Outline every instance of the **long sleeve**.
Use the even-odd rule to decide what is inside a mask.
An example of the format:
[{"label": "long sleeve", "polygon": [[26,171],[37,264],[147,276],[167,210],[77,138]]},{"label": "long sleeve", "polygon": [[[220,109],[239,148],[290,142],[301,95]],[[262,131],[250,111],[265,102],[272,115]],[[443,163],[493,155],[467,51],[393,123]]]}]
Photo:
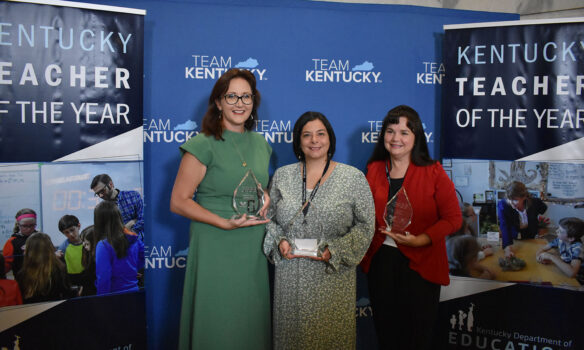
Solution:
[{"label": "long sleeve", "polygon": [[143,200],[140,195],[141,194],[137,193],[137,197],[135,201],[136,219],[136,223],[132,226],[133,231],[137,233],[138,235],[142,236],[144,231],[144,218],[143,214],[144,208]]},{"label": "long sleeve", "polygon": [[137,245],[138,243],[138,262],[137,269],[138,271],[144,268],[145,268],[145,255],[144,244],[141,240],[137,240],[136,243]]},{"label": "long sleeve", "polygon": [[103,294],[111,292],[112,268],[112,262],[113,258],[111,254],[115,254],[112,248],[108,248],[108,244],[103,240],[98,243],[96,250],[96,280],[97,294]]},{"label": "long sleeve", "polygon": [[513,244],[513,238],[517,236],[517,230],[515,226],[512,222],[511,214],[509,210],[508,211],[509,207],[506,203],[507,200],[503,199],[498,202],[497,207],[497,215],[499,219],[499,228],[501,232],[502,240],[502,245],[503,249],[508,246]]},{"label": "long sleeve", "polygon": [[143,210],[144,206],[142,198],[138,192],[134,191],[120,191],[117,200],[118,207],[120,210],[123,220],[124,224],[132,220],[137,220],[132,227],[131,230],[136,233],[139,237],[143,238],[144,223]]},{"label": "long sleeve", "polygon": [[[410,164],[404,180],[403,186],[406,190],[414,212],[411,224],[408,228],[411,234],[417,235],[426,233],[433,243],[422,247],[413,247],[398,245],[399,250],[410,260],[410,268],[416,271],[425,279],[431,282],[444,285],[449,283],[447,258],[445,244],[445,237],[459,229],[462,223],[462,216],[454,186],[438,162],[428,166],[418,166]],[[389,186],[386,178],[384,161],[376,161],[368,165],[367,178],[375,200],[377,228],[384,226],[382,216],[387,197]],[[372,258],[383,243],[384,235],[377,230],[370,247],[361,265],[367,273]]]},{"label": "long sleeve", "polygon": [[279,173],[278,169],[273,176],[269,188],[269,193],[271,201],[268,216],[271,220],[266,226],[266,235],[263,244],[263,249],[264,253],[270,262],[277,264],[281,259],[278,246],[280,241],[284,238],[284,231],[281,225],[282,225],[278,220],[276,213],[276,209],[282,198],[279,188]]},{"label": "long sleeve", "polygon": [[367,250],[369,246],[375,230],[375,210],[370,188],[363,174],[359,171],[355,171],[351,178],[352,183],[342,184],[350,189],[352,205],[353,224],[345,235],[321,243],[321,246],[328,246],[331,256],[329,263],[334,270],[338,270],[341,265],[351,267],[358,265]]},{"label": "long sleeve", "polygon": [[6,242],[3,248],[2,254],[4,257],[4,269],[5,273],[9,272],[12,268],[12,264],[14,260],[14,250],[13,241],[12,243],[13,238],[9,238]]},{"label": "long sleeve", "polygon": [[447,236],[459,229],[462,223],[462,217],[460,208],[453,183],[448,177],[443,169],[438,166],[434,168],[436,177],[435,186],[435,201],[437,204],[438,216],[438,220],[426,229],[425,233],[429,235],[433,242],[439,242]]}]

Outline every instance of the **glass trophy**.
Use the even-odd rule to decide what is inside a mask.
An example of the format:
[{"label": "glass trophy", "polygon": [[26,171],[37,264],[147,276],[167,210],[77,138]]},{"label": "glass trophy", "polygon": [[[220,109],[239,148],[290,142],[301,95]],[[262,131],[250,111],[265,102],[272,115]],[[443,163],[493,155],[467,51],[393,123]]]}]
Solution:
[{"label": "glass trophy", "polygon": [[322,228],[322,218],[318,213],[317,207],[312,203],[310,203],[307,214],[303,215],[301,211],[300,215],[299,222],[295,222],[295,234],[293,254],[298,256],[315,257],[319,256],[318,246],[324,237],[324,234]]},{"label": "glass trophy", "polygon": [[383,217],[386,224],[386,231],[408,235],[410,233],[405,229],[410,225],[413,215],[413,210],[409,201],[405,188],[402,187],[386,204],[384,215]]},{"label": "glass trophy", "polygon": [[249,219],[254,219],[259,220],[264,219],[258,215],[265,202],[264,193],[261,185],[252,170],[250,168],[244,176],[234,191],[233,198],[233,207],[237,214],[235,217],[240,217],[246,214]]}]

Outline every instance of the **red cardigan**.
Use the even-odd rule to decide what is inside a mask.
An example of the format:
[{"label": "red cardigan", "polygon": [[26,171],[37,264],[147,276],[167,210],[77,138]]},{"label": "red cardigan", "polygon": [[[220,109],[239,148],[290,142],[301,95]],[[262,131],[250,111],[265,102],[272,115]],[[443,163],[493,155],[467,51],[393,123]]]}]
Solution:
[{"label": "red cardigan", "polygon": [[[425,233],[431,238],[432,244],[422,247],[411,247],[398,245],[399,250],[410,260],[409,266],[425,279],[436,284],[449,285],[449,272],[445,244],[446,236],[458,230],[462,223],[461,211],[452,181],[448,177],[440,164],[436,163],[428,166],[417,166],[411,162],[408,168],[403,184],[413,209],[412,221],[407,230],[412,234],[417,235]],[[383,220],[384,209],[387,202],[389,187],[386,174],[385,161],[374,161],[367,166],[367,177],[374,199],[376,215],[376,231],[370,246],[361,264],[364,271],[368,272],[372,258],[384,242],[386,236],[379,229],[386,226]]]}]

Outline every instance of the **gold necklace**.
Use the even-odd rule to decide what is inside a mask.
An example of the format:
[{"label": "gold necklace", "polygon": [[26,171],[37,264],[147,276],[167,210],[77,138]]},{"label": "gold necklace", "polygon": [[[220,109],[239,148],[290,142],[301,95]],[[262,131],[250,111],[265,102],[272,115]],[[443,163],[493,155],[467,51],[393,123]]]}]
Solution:
[{"label": "gold necklace", "polygon": [[[247,167],[247,164],[245,160],[239,150],[237,145],[236,145],[234,140],[231,137],[230,140],[235,150],[239,156],[241,161],[242,161],[242,167]],[[246,131],[244,131],[243,135],[245,135]]]}]

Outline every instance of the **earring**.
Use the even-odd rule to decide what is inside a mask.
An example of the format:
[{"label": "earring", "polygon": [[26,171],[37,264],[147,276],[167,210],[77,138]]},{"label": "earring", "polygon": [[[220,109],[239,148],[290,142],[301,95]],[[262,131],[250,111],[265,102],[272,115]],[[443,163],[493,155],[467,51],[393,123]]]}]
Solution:
[{"label": "earring", "polygon": [[253,120],[254,118],[253,114],[250,114],[250,119]]},{"label": "earring", "polygon": [[222,117],[222,110],[219,110],[218,120],[219,119],[223,118]]}]

